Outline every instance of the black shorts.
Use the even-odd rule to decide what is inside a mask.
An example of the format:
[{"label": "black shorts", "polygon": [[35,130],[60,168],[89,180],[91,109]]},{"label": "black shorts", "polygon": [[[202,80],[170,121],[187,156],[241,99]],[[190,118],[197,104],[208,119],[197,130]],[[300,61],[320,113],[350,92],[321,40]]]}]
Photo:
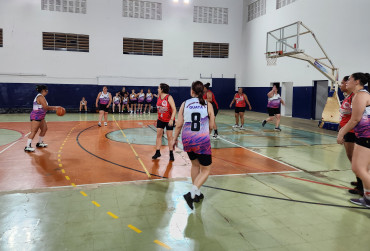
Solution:
[{"label": "black shorts", "polygon": [[358,145],[368,148],[370,148],[370,138],[358,138],[356,137],[355,143]]},{"label": "black shorts", "polygon": [[151,101],[149,102],[145,100],[145,104],[151,104],[153,102]]},{"label": "black shorts", "polygon": [[240,112],[244,113],[246,109],[246,107],[235,107],[235,113],[240,113]]},{"label": "black shorts", "polygon": [[214,115],[217,116],[218,112],[218,111],[217,107],[215,103],[212,103],[213,108],[214,112]]},{"label": "black shorts", "polygon": [[355,143],[356,139],[355,133],[349,132],[345,135],[344,136],[344,141],[348,143]]},{"label": "black shorts", "polygon": [[103,110],[105,112],[109,112],[109,108],[107,108],[107,105],[109,104],[99,104],[99,109],[98,107],[99,111]]},{"label": "black shorts", "polygon": [[269,116],[273,116],[277,114],[280,114],[281,113],[280,108],[272,108],[268,107],[267,109]]},{"label": "black shorts", "polygon": [[187,152],[188,155],[190,160],[193,160],[198,159],[199,163],[203,166],[208,166],[212,164],[212,156],[210,155],[203,154],[199,154],[192,152]]},{"label": "black shorts", "polygon": [[173,126],[169,126],[169,122],[164,122],[160,120],[157,120],[157,128],[161,128],[162,129],[166,128],[166,130],[168,130],[172,131],[175,125],[175,124],[174,122]]},{"label": "black shorts", "polygon": [[139,102],[136,100],[130,100],[130,104],[137,104]]}]

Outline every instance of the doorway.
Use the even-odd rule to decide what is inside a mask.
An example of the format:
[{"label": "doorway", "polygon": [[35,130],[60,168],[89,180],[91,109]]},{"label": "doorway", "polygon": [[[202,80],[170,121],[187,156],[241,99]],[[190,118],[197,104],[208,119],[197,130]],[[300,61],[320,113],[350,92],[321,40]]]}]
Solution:
[{"label": "doorway", "polygon": [[284,116],[292,117],[292,113],[293,95],[293,82],[282,82],[281,95],[282,101],[283,99],[285,103],[285,107],[283,104],[281,107],[281,115]]},{"label": "doorway", "polygon": [[316,80],[315,82],[314,80],[313,103],[314,107],[313,108],[313,119],[317,120],[321,120],[322,118],[322,114],[328,98],[328,80]]}]

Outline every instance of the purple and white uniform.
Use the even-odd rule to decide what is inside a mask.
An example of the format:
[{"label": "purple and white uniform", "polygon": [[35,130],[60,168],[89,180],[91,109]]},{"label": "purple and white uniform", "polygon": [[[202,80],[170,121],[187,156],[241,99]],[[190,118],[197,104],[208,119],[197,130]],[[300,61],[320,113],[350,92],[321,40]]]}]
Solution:
[{"label": "purple and white uniform", "polygon": [[115,105],[121,104],[120,103],[120,98],[116,96],[114,96],[113,101]]},{"label": "purple and white uniform", "polygon": [[198,98],[192,98],[185,101],[184,110],[184,124],[182,130],[182,142],[185,152],[193,152],[199,154],[211,155],[211,149],[209,127],[209,121],[207,105],[201,105]]},{"label": "purple and white uniform", "polygon": [[145,99],[145,94],[143,93],[139,93],[138,99],[138,103],[143,103]]},{"label": "purple and white uniform", "polygon": [[128,103],[128,97],[123,97],[122,102],[123,105],[127,105]]},{"label": "purple and white uniform", "polygon": [[147,93],[146,96],[146,101],[147,103],[151,103],[153,98],[153,97],[152,93]]},{"label": "purple and white uniform", "polygon": [[281,98],[279,94],[274,94],[273,97],[269,98],[268,97],[268,102],[267,107],[270,108],[280,108],[281,100]]},{"label": "purple and white uniform", "polygon": [[[361,119],[359,123],[354,127],[354,131],[357,138],[370,138],[370,106],[366,106],[365,109]],[[370,95],[370,93],[366,90],[361,90],[358,92],[365,92]]]},{"label": "purple and white uniform", "polygon": [[101,92],[101,94],[99,98],[99,103],[103,105],[107,105],[108,104],[110,99],[109,98],[109,93],[108,91],[105,95],[104,92]]},{"label": "purple and white uniform", "polygon": [[37,103],[37,99],[41,94],[39,93],[35,98],[33,102],[33,110],[31,112],[30,116],[30,120],[33,120],[40,121],[44,119],[46,115],[47,110],[43,109],[42,105]]}]

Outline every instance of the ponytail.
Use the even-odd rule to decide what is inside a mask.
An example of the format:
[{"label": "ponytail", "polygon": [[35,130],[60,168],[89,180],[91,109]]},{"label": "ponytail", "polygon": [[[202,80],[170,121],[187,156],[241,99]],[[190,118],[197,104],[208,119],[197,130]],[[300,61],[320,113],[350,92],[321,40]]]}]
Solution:
[{"label": "ponytail", "polygon": [[368,85],[368,89],[370,90],[369,86],[370,80],[370,75],[369,73],[365,73],[357,72],[358,73],[353,73],[352,76],[354,79],[354,80],[358,80],[360,81],[360,85],[365,86],[367,83]]},{"label": "ponytail", "polygon": [[365,76],[367,80],[368,90],[370,93],[370,74],[369,73],[365,73]]},{"label": "ponytail", "polygon": [[204,93],[204,87],[202,82],[200,81],[196,81],[192,83],[192,87],[191,87],[193,91],[198,98],[199,99],[199,103],[203,106],[205,105],[205,101],[203,97]]}]

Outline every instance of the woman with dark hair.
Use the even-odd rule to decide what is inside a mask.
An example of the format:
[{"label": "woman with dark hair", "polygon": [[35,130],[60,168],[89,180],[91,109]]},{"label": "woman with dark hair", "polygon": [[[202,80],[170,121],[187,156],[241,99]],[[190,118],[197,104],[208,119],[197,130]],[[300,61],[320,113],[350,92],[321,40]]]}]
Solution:
[{"label": "woman with dark hair", "polygon": [[[156,159],[161,156],[160,152],[160,148],[162,144],[162,136],[165,128],[166,128],[167,138],[168,142],[171,142],[173,137],[173,133],[174,121],[176,113],[176,108],[174,100],[171,95],[168,94],[170,88],[166,83],[161,83],[158,88],[158,92],[157,109],[158,113],[157,128],[156,149],[156,153],[152,157],[152,159]],[[170,161],[174,161],[173,149],[173,145],[169,143]]]},{"label": "woman with dark hair", "polygon": [[[205,90],[204,88],[205,94],[204,92],[203,99],[205,100],[212,105],[214,112],[214,114],[215,120],[218,113],[219,107],[217,101],[216,101],[214,93],[209,89],[210,85],[210,83],[208,83],[204,85]],[[214,120],[214,128],[211,128],[214,129],[214,133],[213,137],[215,140],[218,136],[218,133],[217,126],[216,122]],[[213,131],[211,129],[210,133]]]},{"label": "woman with dark hair", "polygon": [[141,88],[140,93],[138,93],[138,113],[142,114],[143,110],[143,105],[145,101],[145,93],[143,92],[143,88],[142,90]]},{"label": "woman with dark hair", "polygon": [[128,92],[126,92],[122,98],[122,103],[121,112],[123,112],[125,107],[126,107],[128,113],[129,111],[130,113],[129,102]]},{"label": "woman with dark hair", "polygon": [[[249,110],[252,110],[252,108],[248,99],[247,95],[244,93],[243,92],[243,88],[241,87],[238,88],[238,93],[236,93],[230,105],[230,109],[235,101],[236,102],[235,107],[235,118],[236,124],[232,127],[235,128],[239,128],[242,130],[244,129],[244,114],[246,107],[247,103],[249,107]],[[241,122],[240,128],[239,126],[239,117]]]},{"label": "woman with dark hair", "polygon": [[[137,94],[135,93],[135,89],[132,89],[132,91],[129,97],[130,97],[129,100],[130,100],[129,102],[131,105],[131,115],[134,111],[134,114],[136,114],[137,100]],[[134,106],[134,110],[133,108]]]},{"label": "woman with dark hair", "polygon": [[370,208],[370,95],[369,91],[364,88],[365,84],[370,84],[370,73],[355,73],[351,75],[346,83],[346,89],[350,92],[354,93],[352,100],[352,111],[351,118],[344,127],[340,129],[337,137],[337,141],[339,144],[343,144],[345,135],[353,129],[356,136],[352,159],[352,171],[363,181],[363,190],[364,194],[362,198],[358,199],[350,199],[350,202]]},{"label": "woman with dark hair", "polygon": [[112,98],[111,93],[108,92],[107,90],[108,90],[107,86],[104,86],[102,91],[98,93],[96,100],[96,106],[99,110],[99,119],[98,126],[101,127],[101,124],[103,116],[104,116],[104,121],[105,119],[104,125],[107,126],[109,108],[112,102]]},{"label": "woman with dark hair", "polygon": [[39,140],[35,147],[40,148],[44,148],[48,145],[42,141],[46,133],[47,129],[47,125],[45,120],[46,112],[49,110],[57,110],[58,106],[49,106],[45,98],[48,93],[48,88],[44,85],[37,85],[36,89],[38,93],[35,98],[33,102],[33,109],[30,114],[31,128],[31,132],[28,137],[27,144],[24,151],[29,152],[34,152],[35,150],[31,145],[32,141],[34,138],[38,130],[40,129]]},{"label": "woman with dark hair", "polygon": [[[351,117],[352,110],[351,105],[352,107],[352,101],[354,94],[354,93],[346,89],[346,82],[348,81],[349,77],[350,76],[345,76],[341,82],[340,86],[340,90],[342,91],[345,97],[341,104],[340,111],[340,116],[341,114],[340,120],[339,127],[342,128],[347,124]],[[347,156],[350,162],[352,162],[353,151],[356,137],[353,129],[352,129],[345,135],[344,136],[344,147],[346,151]],[[363,189],[362,182],[360,178],[356,177],[357,178],[357,182],[351,182],[351,184],[355,185],[355,189],[351,189],[347,191],[352,194],[359,194],[363,195]]]},{"label": "woman with dark hair", "polygon": [[284,101],[281,98],[279,93],[278,92],[278,84],[274,83],[271,91],[267,94],[268,98],[267,110],[268,110],[269,117],[262,122],[262,126],[264,127],[267,122],[272,121],[276,118],[275,125],[275,131],[281,131],[280,126],[280,117],[281,119],[280,110],[281,104],[285,105]]},{"label": "woman with dark hair", "polygon": [[112,110],[113,114],[115,111],[115,107],[118,106],[118,111],[120,114],[121,110],[121,97],[119,96],[120,94],[120,92],[118,92],[117,91],[116,96],[113,97],[113,101]]},{"label": "woman with dark hair", "polygon": [[204,86],[200,80],[192,83],[191,92],[191,98],[183,102],[179,111],[178,119],[175,131],[174,139],[171,145],[176,146],[180,132],[182,131],[182,142],[184,151],[187,152],[188,156],[192,163],[191,174],[193,185],[191,191],[184,195],[184,198],[191,209],[193,209],[193,202],[200,202],[204,197],[200,190],[201,186],[205,183],[210,173],[212,161],[210,138],[210,132],[214,126],[214,117],[213,106],[203,99]]},{"label": "woman with dark hair", "polygon": [[151,91],[149,87],[146,95],[145,106],[144,111],[144,115],[148,106],[149,106],[148,113],[149,115],[151,111],[151,103],[153,99],[153,93],[152,95]]},{"label": "woman with dark hair", "polygon": [[86,113],[87,111],[87,102],[85,98],[86,97],[82,97],[82,100],[80,102],[79,112],[83,111],[82,110],[82,108],[84,108]]}]

